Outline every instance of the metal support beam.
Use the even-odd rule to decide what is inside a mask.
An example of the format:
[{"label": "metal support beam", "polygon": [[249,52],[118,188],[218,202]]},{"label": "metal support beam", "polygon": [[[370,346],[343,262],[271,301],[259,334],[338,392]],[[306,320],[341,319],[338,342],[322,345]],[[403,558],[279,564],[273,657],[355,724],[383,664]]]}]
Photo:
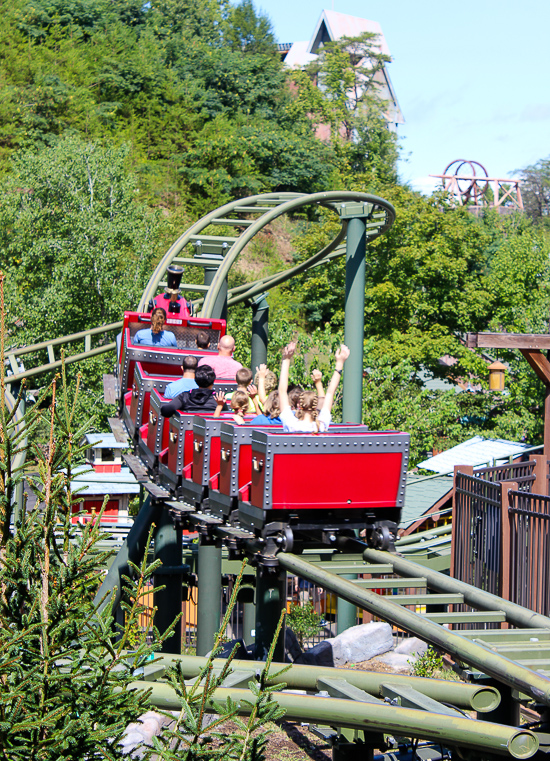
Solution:
[{"label": "metal support beam", "polygon": [[[228,287],[227,279],[225,279],[220,289],[212,310],[211,318],[219,318],[227,320],[227,309]],[[204,284],[209,287],[212,283],[218,270],[218,267],[209,266],[204,268]],[[219,255],[210,254],[209,259],[219,259],[221,265],[223,261],[223,256]]]},{"label": "metal support beam", "polygon": [[[393,603],[390,596],[380,596],[325,571],[319,570],[305,560],[289,553],[278,553],[277,558],[281,567],[314,583],[358,605],[388,622],[424,639],[460,660],[477,668],[482,672],[513,688],[525,693],[546,705],[550,705],[550,680],[525,667],[499,655],[484,646],[470,641],[456,632],[451,631],[434,623],[423,616]],[[366,549],[365,555],[370,557],[371,551]]]},{"label": "metal support beam", "polygon": [[[263,660],[270,649],[281,613],[286,605],[286,596],[287,576],[286,572],[280,568],[261,566],[257,569],[256,594],[255,655],[256,660]],[[283,627],[275,648],[274,659],[284,663],[285,645],[284,628]]]},{"label": "metal support beam", "polygon": [[197,640],[197,655],[203,656],[212,650],[220,624],[222,577],[221,573],[222,551],[221,545],[217,545],[214,541],[202,534],[199,545],[197,566],[198,580]]},{"label": "metal support beam", "polygon": [[[292,664],[291,668],[278,676],[271,678],[270,682],[274,684],[284,683],[289,689],[314,692],[320,689],[328,689],[319,680],[345,680],[348,685],[353,686],[376,697],[382,698],[382,685],[389,683],[412,688],[433,699],[470,710],[485,712],[493,711],[500,704],[500,695],[497,689],[485,683],[469,683],[394,674],[381,673],[340,668]],[[206,664],[206,658],[188,655],[160,657],[158,663],[167,667],[177,662],[188,679],[196,677]],[[233,670],[250,670],[250,660],[233,660],[231,666]],[[227,662],[223,659],[215,659],[213,663],[214,669],[221,669]],[[273,662],[272,673],[278,674],[285,664]]]},{"label": "metal support beam", "polygon": [[252,327],[251,350],[251,368],[254,373],[256,368],[263,363],[267,363],[267,356],[269,333],[269,306],[265,294],[262,294],[252,302]]},{"label": "metal support beam", "polygon": [[243,606],[243,639],[247,647],[255,641],[255,629],[256,607],[254,603],[245,603]]},{"label": "metal support beam", "polygon": [[[337,634],[341,634],[348,629],[357,624],[357,606],[339,597],[337,598],[337,612],[336,616]],[[357,574],[343,574],[339,577],[356,581],[357,578]]]},{"label": "metal support beam", "polygon": [[[480,723],[468,717],[454,717],[391,705],[384,703],[380,705],[357,701],[277,692],[274,699],[286,712],[285,721],[309,721],[313,723],[363,730],[368,727],[369,732],[396,733],[410,737],[421,737],[458,748],[471,748],[480,757],[486,757],[487,753],[508,756],[520,759],[530,758],[537,752],[539,745],[537,736],[531,730],[499,725],[487,722]],[[246,714],[251,712],[255,699],[252,692],[247,690],[217,688],[212,698],[207,699],[206,711],[215,712],[218,704],[225,703],[229,697],[234,701],[237,713]],[[181,701],[170,684],[162,683],[148,683],[136,681],[129,684],[129,689],[151,688],[151,703],[163,710],[181,710]]]},{"label": "metal support beam", "polygon": [[345,315],[345,343],[351,351],[350,356],[346,363],[343,382],[343,407],[342,418],[343,422],[360,423],[362,419],[363,357],[365,281],[366,265],[365,261],[366,239],[366,226],[364,218],[354,217],[348,220],[347,229]]},{"label": "metal support beam", "polygon": [[130,561],[137,565],[141,563],[143,555],[147,548],[147,540],[150,528],[157,517],[158,513],[157,503],[153,501],[148,497],[137,515],[125,541],[116,556],[104,580],[95,597],[94,602],[101,610],[109,604],[113,593],[113,607],[118,606],[121,598],[122,576],[130,574]]},{"label": "metal support beam", "polygon": [[[162,509],[154,537],[154,559],[162,562],[161,573],[155,575],[155,586],[159,585],[165,588],[154,593],[154,605],[157,610],[155,617],[155,624],[161,634],[168,630],[177,616],[181,614],[182,606],[182,577],[181,573],[182,557],[182,534],[181,529],[177,529],[168,511]],[[181,653],[181,621],[178,621],[171,636],[164,641],[162,647],[162,652],[171,653]]]}]

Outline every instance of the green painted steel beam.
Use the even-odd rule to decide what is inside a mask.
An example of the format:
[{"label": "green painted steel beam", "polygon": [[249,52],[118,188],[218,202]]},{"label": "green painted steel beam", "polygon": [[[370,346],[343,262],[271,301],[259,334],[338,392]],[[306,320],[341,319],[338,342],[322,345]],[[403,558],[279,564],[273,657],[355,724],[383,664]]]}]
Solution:
[{"label": "green painted steel beam", "polygon": [[346,679],[330,677],[320,677],[317,681],[317,688],[328,692],[331,697],[347,699],[370,703],[380,704],[385,702],[371,695],[367,692],[350,684]]},{"label": "green painted steel beam", "polygon": [[426,613],[421,615],[425,618],[438,624],[449,624],[480,623],[502,623],[506,621],[506,616],[504,612],[500,611],[482,611],[470,612],[466,611],[462,612],[458,611],[456,612]]},{"label": "green painted steel beam", "polygon": [[[482,671],[512,688],[522,691],[543,703],[550,706],[550,680],[540,676],[534,672],[467,639],[455,632],[438,625],[424,616],[392,602],[390,595],[380,596],[368,590],[359,588],[351,582],[319,569],[301,558],[289,553],[278,553],[277,558],[281,567],[308,580],[317,585],[344,598],[394,625],[407,631],[452,655],[459,660],[477,667]],[[379,555],[387,555],[374,550]],[[372,552],[368,549],[365,554]]]},{"label": "green painted steel beam", "polygon": [[381,579],[356,579],[353,583],[363,588],[372,589],[390,589],[413,588],[424,588],[427,586],[426,579],[422,577],[416,578],[410,578],[404,579],[397,578]]},{"label": "green painted steel beam", "polygon": [[478,639],[483,641],[487,644],[509,643],[516,642],[520,643],[525,642],[529,642],[533,637],[542,643],[550,641],[550,630],[546,629],[530,629],[494,629],[490,630],[482,629],[477,629],[465,630],[462,635],[470,639]]},{"label": "green painted steel beam", "polygon": [[381,689],[383,696],[391,701],[395,701],[402,707],[432,712],[449,716],[456,716],[463,715],[456,709],[426,696],[413,688],[390,684],[382,684]]},{"label": "green painted steel beam", "polygon": [[64,360],[55,361],[11,376],[6,376],[6,384],[12,384],[18,382],[25,378],[33,377],[61,368],[64,363],[66,365],[85,360],[98,355],[116,350],[116,341],[109,344],[99,347],[87,352],[66,356]]},{"label": "green painted steel beam", "polygon": [[392,602],[402,605],[414,605],[421,606],[435,604],[445,605],[452,604],[462,604],[464,601],[463,595],[454,593],[452,594],[440,594],[435,593],[431,594],[391,595]]},{"label": "green painted steel beam", "polygon": [[400,550],[404,546],[418,542],[422,542],[422,540],[433,537],[438,537],[452,532],[452,524],[448,524],[433,529],[415,533],[399,538],[395,543],[396,549]]},{"label": "green painted steel beam", "polygon": [[[460,748],[470,748],[477,752],[483,751],[523,759],[530,758],[537,752],[539,745],[536,735],[529,730],[478,721],[470,718],[432,713],[386,704],[373,704],[359,701],[278,692],[273,698],[285,711],[286,720],[304,721],[362,730],[391,733],[399,736],[420,737]],[[255,696],[248,690],[218,688],[209,702],[207,711],[216,712],[216,703],[224,703],[230,697],[239,713],[246,715],[252,711]],[[181,710],[181,702],[170,685],[163,683],[146,683],[151,690],[150,701],[162,710]],[[136,682],[129,684],[129,689],[142,687],[143,683]]]},{"label": "green painted steel beam", "polygon": [[[516,604],[502,599],[492,594],[445,575],[429,570],[424,567],[420,568],[417,563],[388,553],[366,548],[363,552],[364,559],[368,562],[390,562],[395,572],[405,576],[414,576],[425,575],[430,588],[440,592],[455,592],[463,594],[465,602],[470,606],[484,610],[505,611],[508,622],[520,627],[546,628],[550,629],[550,618],[534,612]],[[359,542],[353,540],[353,546],[360,546]]]},{"label": "green painted steel beam", "polygon": [[213,281],[213,287],[204,300],[202,308],[202,316],[210,317],[220,288],[231,267],[240,253],[250,240],[267,224],[282,214],[289,213],[303,206],[317,204],[336,210],[337,205],[344,202],[362,201],[382,206],[385,211],[384,218],[378,225],[374,235],[380,235],[392,226],[395,216],[395,211],[391,205],[383,199],[365,194],[346,191],[332,191],[332,192],[304,195],[292,198],[256,220],[231,248]]},{"label": "green painted steel beam", "polygon": [[17,357],[26,354],[46,349],[50,346],[57,346],[73,342],[84,339],[88,336],[98,335],[115,330],[120,330],[123,325],[123,321],[117,322],[101,326],[65,336],[34,344],[14,349],[5,349],[5,356],[12,356]]},{"label": "green painted steel beam", "polygon": [[[343,679],[348,683],[375,696],[381,697],[381,684],[388,683],[411,687],[432,698],[481,713],[491,712],[497,708],[500,703],[500,694],[495,687],[485,684],[473,684],[462,682],[394,674],[389,674],[357,670],[293,664],[290,668],[278,677],[271,678],[270,684],[285,684],[290,689],[316,691],[319,678]],[[196,677],[206,664],[207,659],[189,655],[161,656],[157,661],[167,666],[177,663],[186,678]],[[251,660],[232,660],[231,669],[250,671]],[[274,662],[271,670],[275,675],[287,664]],[[220,670],[226,662],[224,659],[214,659],[213,667]]]},{"label": "green painted steel beam", "polygon": [[220,218],[209,221],[211,225],[218,225],[239,226],[248,227],[253,224],[254,221],[235,218],[231,218],[219,219]]}]

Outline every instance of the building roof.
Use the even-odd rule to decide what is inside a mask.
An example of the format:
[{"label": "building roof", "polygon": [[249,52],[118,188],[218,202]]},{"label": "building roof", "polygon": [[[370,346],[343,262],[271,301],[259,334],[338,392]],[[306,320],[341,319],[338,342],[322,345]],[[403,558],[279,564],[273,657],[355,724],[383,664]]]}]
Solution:
[{"label": "building roof", "polygon": [[356,37],[366,32],[378,35],[377,42],[382,53],[389,56],[390,52],[381,28],[378,22],[333,11],[324,10],[321,14],[309,43],[307,52],[315,54],[322,42],[333,41],[346,37]]},{"label": "building roof", "polygon": [[86,443],[90,446],[96,448],[124,449],[129,447],[129,442],[119,442],[112,433],[89,433],[85,435]]},{"label": "building roof", "polygon": [[452,473],[455,465],[470,465],[476,467],[483,467],[491,463],[495,460],[504,460],[512,456],[521,454],[526,449],[530,448],[529,444],[498,439],[494,440],[476,436],[469,440],[424,461],[418,464],[418,467],[440,473]]},{"label": "building roof", "polygon": [[127,467],[123,467],[120,472],[98,472],[91,469],[90,466],[84,465],[74,469],[74,477],[71,481],[71,489],[85,495],[105,495],[138,494],[140,487],[133,474]]},{"label": "building roof", "polygon": [[[279,46],[280,52],[284,53],[288,50],[283,58],[285,64],[290,67],[303,67],[315,59],[319,49],[324,43],[333,42],[344,37],[356,37],[366,32],[377,35],[375,42],[382,54],[390,56],[390,52],[381,27],[378,22],[333,11],[323,10],[320,16],[310,40]],[[382,70],[376,74],[375,79],[379,87],[380,97],[387,102],[386,109],[386,117],[389,123],[398,124],[404,121],[386,65]],[[361,65],[368,65],[364,59]]]},{"label": "building roof", "polygon": [[410,473],[408,473],[405,494],[405,501],[401,517],[400,528],[405,528],[414,523],[432,507],[446,496],[450,497],[453,486],[453,480],[452,476],[425,477]]}]

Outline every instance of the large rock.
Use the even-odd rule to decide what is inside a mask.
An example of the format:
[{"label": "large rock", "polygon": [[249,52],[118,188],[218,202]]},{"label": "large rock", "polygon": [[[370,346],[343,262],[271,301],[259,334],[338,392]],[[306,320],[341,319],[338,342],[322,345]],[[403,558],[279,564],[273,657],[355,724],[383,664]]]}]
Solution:
[{"label": "large rock", "polygon": [[351,627],[341,634],[336,636],[332,641],[332,653],[335,666],[342,666],[348,663],[357,663],[368,660],[391,650],[393,646],[392,629],[389,624],[382,622],[368,623]]},{"label": "large rock", "polygon": [[411,637],[403,640],[395,649],[394,652],[400,654],[412,655],[417,657],[425,654],[428,648],[427,643],[415,637]]},{"label": "large rock", "polygon": [[377,662],[384,664],[392,669],[410,673],[411,666],[416,660],[416,656],[410,654],[394,652],[388,652],[377,658]]}]

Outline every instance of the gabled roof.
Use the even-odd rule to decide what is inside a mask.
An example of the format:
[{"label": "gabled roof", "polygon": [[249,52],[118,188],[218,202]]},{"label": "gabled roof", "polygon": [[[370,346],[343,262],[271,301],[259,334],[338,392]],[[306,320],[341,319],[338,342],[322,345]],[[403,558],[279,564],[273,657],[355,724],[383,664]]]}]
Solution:
[{"label": "gabled roof", "polygon": [[418,464],[418,467],[440,473],[448,473],[453,471],[455,465],[468,465],[480,467],[490,464],[495,460],[506,459],[512,456],[521,454],[526,449],[530,448],[529,444],[498,439],[498,440],[485,439],[479,435],[469,440],[424,461]]},{"label": "gabled roof", "polygon": [[433,477],[424,477],[408,473],[405,494],[405,501],[401,517],[400,528],[405,528],[414,523],[429,510],[445,498],[450,498],[453,486],[453,478],[449,476]]},{"label": "gabled roof", "polygon": [[383,54],[391,55],[380,26],[377,22],[324,9],[318,21],[306,52],[316,54],[321,43],[338,40],[343,37],[356,37],[366,32],[378,35],[377,41]]},{"label": "gabled roof", "polygon": [[124,449],[129,447],[129,442],[119,442],[112,433],[89,433],[85,435],[86,444],[94,448]]}]

